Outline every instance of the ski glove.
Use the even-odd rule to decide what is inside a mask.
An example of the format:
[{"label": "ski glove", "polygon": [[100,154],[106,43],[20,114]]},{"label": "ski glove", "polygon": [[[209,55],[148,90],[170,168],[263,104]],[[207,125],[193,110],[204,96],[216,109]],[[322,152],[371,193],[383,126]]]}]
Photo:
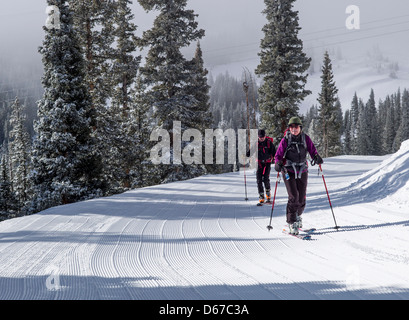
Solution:
[{"label": "ski glove", "polygon": [[312,160],[312,165],[318,164],[322,164],[324,162],[323,159],[318,155],[320,154],[316,154],[314,157],[313,162]]},{"label": "ski glove", "polygon": [[280,160],[279,162],[275,163],[275,167],[274,167],[277,172],[281,172],[283,168],[283,164]]}]

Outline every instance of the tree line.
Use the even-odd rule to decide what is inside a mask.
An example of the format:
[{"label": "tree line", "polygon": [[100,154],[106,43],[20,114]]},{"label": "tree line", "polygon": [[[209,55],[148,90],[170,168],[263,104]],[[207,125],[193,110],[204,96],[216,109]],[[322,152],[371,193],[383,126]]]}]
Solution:
[{"label": "tree line", "polygon": [[[47,0],[47,4],[60,14],[58,27],[51,24],[44,28],[45,37],[40,50],[45,73],[42,78],[43,94],[37,106],[37,119],[34,123],[34,134],[31,142],[25,126],[21,125],[25,120],[24,103],[16,99],[10,107],[11,113],[8,117],[9,132],[3,136],[1,167],[0,215],[11,216],[37,212],[53,206],[121,192],[127,189],[193,177],[207,172],[204,166],[188,165],[154,166],[149,163],[150,133],[158,127],[172,133],[172,120],[180,120],[185,128],[193,127],[199,129],[210,128],[212,119],[209,102],[209,89],[199,41],[204,35],[204,30],[198,28],[197,15],[191,10],[186,9],[187,0],[158,1],[138,0],[139,4],[148,12],[153,11],[158,13],[150,30],[144,31],[142,37],[136,37],[137,26],[132,22],[134,17],[130,9],[131,0],[103,0],[99,1],[77,0]],[[185,58],[180,50],[196,43],[196,52],[192,59]],[[147,53],[143,65],[139,52],[145,49]]]}]

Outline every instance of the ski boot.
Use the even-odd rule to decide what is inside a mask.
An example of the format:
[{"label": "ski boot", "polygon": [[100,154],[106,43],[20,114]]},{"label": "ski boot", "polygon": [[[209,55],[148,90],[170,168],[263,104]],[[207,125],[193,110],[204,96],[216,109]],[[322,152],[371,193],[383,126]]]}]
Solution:
[{"label": "ski boot", "polygon": [[296,223],[298,224],[298,228],[303,228],[302,217],[301,216],[297,216],[297,220]]},{"label": "ski boot", "polygon": [[270,190],[266,190],[266,203],[271,203],[271,195]]},{"label": "ski boot", "polygon": [[259,197],[259,204],[263,204],[265,201],[264,194],[261,194],[260,192]]},{"label": "ski boot", "polygon": [[293,224],[289,223],[288,225],[289,229],[289,233],[294,235],[298,235],[299,233],[298,227],[298,223],[296,222],[292,223]]}]

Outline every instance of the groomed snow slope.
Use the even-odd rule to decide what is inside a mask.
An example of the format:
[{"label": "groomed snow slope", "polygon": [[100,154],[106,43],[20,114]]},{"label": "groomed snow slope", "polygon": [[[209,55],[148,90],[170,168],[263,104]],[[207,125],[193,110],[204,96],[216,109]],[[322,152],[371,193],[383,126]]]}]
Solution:
[{"label": "groomed snow slope", "polygon": [[[303,241],[282,233],[285,217],[286,194],[284,184],[279,184],[272,223],[274,230],[267,232],[271,207],[256,207],[255,173],[247,173],[249,202],[244,201],[243,173],[205,176],[186,181],[135,190],[111,197],[53,208],[34,215],[0,222],[0,299],[228,299],[409,299],[409,254],[407,244],[409,240],[409,201],[408,196],[409,144],[408,140],[397,154],[384,157],[344,156],[326,159],[323,168],[340,231],[336,231],[322,180],[315,166],[310,171],[307,206],[304,216],[304,226],[318,228],[311,241]],[[271,180],[274,187],[276,177],[273,171]]]}]

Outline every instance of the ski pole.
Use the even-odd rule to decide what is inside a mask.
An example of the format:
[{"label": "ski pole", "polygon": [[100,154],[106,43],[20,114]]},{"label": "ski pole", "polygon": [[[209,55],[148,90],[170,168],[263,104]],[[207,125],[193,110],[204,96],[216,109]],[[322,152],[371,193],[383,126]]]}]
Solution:
[{"label": "ski pole", "polygon": [[335,224],[335,228],[338,232],[339,226],[337,224],[333,210],[332,204],[330,198],[327,187],[323,172],[321,165],[322,164],[319,164],[319,168],[321,172],[322,177],[326,191],[329,203],[333,217]]},{"label": "ski pole", "polygon": [[272,207],[271,211],[270,222],[268,226],[267,227],[268,230],[271,231],[269,230],[273,229],[272,224],[271,226],[273,213],[274,208],[276,195],[277,187],[279,179],[280,172],[277,173],[277,178],[275,187],[275,191],[274,193]]},{"label": "ski pole", "polygon": [[244,164],[244,177],[245,193],[245,200],[248,201],[247,190],[246,176],[246,172],[245,167],[246,169],[246,164]]},{"label": "ski pole", "polygon": [[[250,142],[250,128],[249,117],[249,113],[248,94],[248,89],[249,87],[246,81],[244,81],[243,84],[243,89],[245,93],[246,97],[247,107],[247,126],[249,149],[249,151],[251,147]],[[244,167],[244,172],[245,190],[245,198],[246,202],[248,200],[247,191],[246,179],[245,164]]]}]

